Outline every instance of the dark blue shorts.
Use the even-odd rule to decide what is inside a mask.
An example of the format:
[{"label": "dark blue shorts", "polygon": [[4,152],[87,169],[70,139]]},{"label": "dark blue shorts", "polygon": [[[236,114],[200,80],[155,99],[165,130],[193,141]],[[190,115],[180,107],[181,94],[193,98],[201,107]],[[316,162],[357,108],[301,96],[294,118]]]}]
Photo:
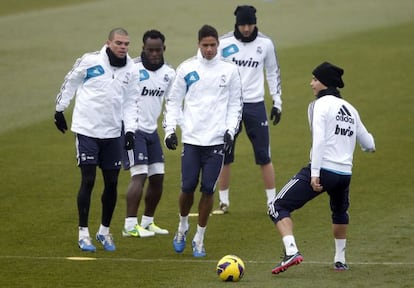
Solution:
[{"label": "dark blue shorts", "polygon": [[223,145],[207,146],[197,146],[184,143],[181,161],[182,187],[182,191],[185,193],[194,193],[198,183],[201,174],[201,181],[200,192],[208,194],[212,194],[214,193],[217,181],[222,168],[224,156],[223,153]]},{"label": "dark blue shorts", "polygon": [[148,133],[138,130],[135,133],[135,142],[134,149],[127,151],[123,149],[123,165],[126,170],[133,166],[138,165],[149,165],[155,163],[164,163],[164,157],[161,145],[159,136],[157,131],[152,133]]},{"label": "dark blue shorts", "polygon": [[[242,125],[244,125],[245,130],[248,137],[253,147],[255,158],[256,164],[261,165],[265,165],[271,162],[270,147],[269,132],[268,121],[264,102],[260,102],[256,103],[243,103],[242,123],[240,123],[240,127],[238,134],[242,131]],[[230,154],[226,154],[224,162],[225,164],[229,164],[234,162],[234,157],[235,145]],[[237,136],[235,138],[234,145],[236,142]]]},{"label": "dark blue shorts", "polygon": [[[291,212],[300,208],[314,198],[322,194],[323,193],[314,192],[310,183],[310,167],[308,166],[303,168],[281,189],[270,207],[269,215],[274,222],[276,222],[286,217],[290,217]],[[320,176],[320,182],[323,187],[323,191],[328,193],[330,200],[330,206],[332,214],[332,224],[349,224],[349,219],[347,211],[349,207],[349,188],[351,179],[351,175],[345,175],[337,174],[333,172],[321,169]]]},{"label": "dark blue shorts", "polygon": [[108,170],[121,169],[122,149],[122,144],[121,137],[116,138],[104,139],[93,138],[79,134],[76,134],[76,144],[77,158],[78,166],[85,165],[98,165],[101,169]]}]

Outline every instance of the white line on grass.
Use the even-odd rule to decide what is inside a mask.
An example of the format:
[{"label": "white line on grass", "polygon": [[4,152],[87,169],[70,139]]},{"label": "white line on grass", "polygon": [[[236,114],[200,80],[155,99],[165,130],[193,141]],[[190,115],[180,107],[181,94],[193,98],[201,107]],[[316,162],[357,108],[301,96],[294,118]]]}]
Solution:
[{"label": "white line on grass", "polygon": [[[43,260],[91,260],[102,261],[125,262],[161,262],[180,263],[185,262],[189,263],[196,262],[200,262],[215,263],[219,260],[193,259],[150,259],[128,258],[111,258],[83,257],[76,257],[72,256],[62,257],[30,256],[8,255],[0,255],[0,259],[10,259]],[[410,265],[414,265],[414,262],[348,262],[348,264],[353,265],[380,265],[387,266]],[[302,264],[317,265],[328,265],[332,264],[331,262],[317,261],[303,261]],[[278,261],[265,261],[247,260],[246,263],[261,264],[274,264]]]}]

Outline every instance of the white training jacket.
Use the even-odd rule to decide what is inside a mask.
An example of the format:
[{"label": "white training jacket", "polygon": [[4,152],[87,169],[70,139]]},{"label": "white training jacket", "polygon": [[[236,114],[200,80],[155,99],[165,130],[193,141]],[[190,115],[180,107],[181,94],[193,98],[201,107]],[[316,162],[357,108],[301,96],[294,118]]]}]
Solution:
[{"label": "white training jacket", "polygon": [[242,109],[241,84],[240,76],[237,67],[231,63],[221,60],[218,53],[213,59],[209,60],[204,59],[198,49],[197,56],[191,58],[180,64],[176,71],[176,77],[168,94],[166,100],[166,111],[164,117],[163,125],[165,132],[165,137],[167,137],[175,131],[176,125],[180,125],[182,133],[182,142],[189,144],[201,146],[209,146],[223,144],[224,142],[223,137],[227,129],[234,136],[238,128],[241,118]]},{"label": "white training jacket", "polygon": [[312,134],[311,165],[311,177],[319,177],[321,168],[340,174],[351,175],[354,149],[357,141],[359,143],[363,151],[371,152],[376,150],[373,136],[369,133],[362,122],[356,109],[349,103],[343,99],[331,95],[327,95],[319,98],[310,103],[308,109],[308,118]]},{"label": "white training jacket", "polygon": [[56,100],[56,111],[64,111],[76,93],[76,99],[72,119],[71,130],[76,133],[95,138],[106,139],[120,137],[123,120],[126,132],[134,132],[137,127],[137,95],[139,95],[139,75],[138,71],[134,65],[132,60],[128,55],[127,64],[123,67],[114,67],[110,65],[106,50],[106,44],[101,50],[91,53],[87,53],[77,60],[72,69],[66,76]]},{"label": "white training jacket", "polygon": [[282,95],[280,71],[274,45],[271,39],[259,31],[256,39],[247,43],[239,41],[234,35],[233,31],[220,37],[220,46],[221,56],[225,59],[234,62],[239,68],[242,80],[242,88],[243,102],[248,103],[256,103],[264,101],[265,90],[264,79],[264,69],[266,72],[266,77],[270,94],[274,102],[273,106],[282,109]]},{"label": "white training jacket", "polygon": [[165,64],[155,71],[147,70],[144,66],[140,57],[134,59],[134,62],[139,72],[140,78],[140,93],[138,99],[138,130],[148,133],[152,133],[157,130],[158,125],[157,120],[161,113],[164,98],[170,88],[172,82],[175,77],[175,70],[167,64]]}]

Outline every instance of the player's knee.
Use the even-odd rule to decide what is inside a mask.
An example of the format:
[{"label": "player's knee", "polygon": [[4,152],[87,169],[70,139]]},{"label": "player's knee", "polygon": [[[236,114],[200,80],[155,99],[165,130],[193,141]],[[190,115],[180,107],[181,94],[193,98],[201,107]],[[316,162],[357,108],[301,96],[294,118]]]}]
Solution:
[{"label": "player's knee", "polygon": [[348,213],[349,203],[348,201],[345,201],[345,203],[342,203],[338,205],[331,204],[331,209],[332,213],[331,218],[332,216],[332,223],[335,224],[348,224],[349,222],[349,217]]},{"label": "player's knee", "polygon": [[94,186],[95,181],[95,177],[83,177],[81,182],[81,186],[83,189],[84,190],[92,191],[92,190]]},{"label": "player's knee", "polygon": [[163,182],[164,178],[164,174],[153,174],[155,175],[148,176],[149,182],[150,183],[154,183],[154,182],[158,183]]},{"label": "player's knee", "polygon": [[215,185],[203,185],[200,187],[200,191],[204,194],[208,194],[206,195],[213,194],[215,190]]},{"label": "player's knee", "polygon": [[268,212],[269,216],[274,223],[276,223],[284,218],[289,217],[290,217],[290,210],[282,205],[278,200],[277,200],[269,204],[268,209],[269,209]]},{"label": "player's knee", "polygon": [[224,159],[224,165],[226,165],[230,164],[234,162],[234,151],[233,149],[230,153],[226,153]]},{"label": "player's knee", "polygon": [[193,193],[195,190],[197,186],[197,182],[187,182],[182,184],[182,192],[187,193]]},{"label": "player's knee", "polygon": [[255,152],[256,164],[259,165],[265,165],[271,162],[271,158],[269,152],[270,151],[264,150],[259,150]]},{"label": "player's knee", "polygon": [[81,181],[81,185],[84,190],[92,190],[95,182],[96,174],[93,166],[82,166],[81,169],[81,176],[82,174]]},{"label": "player's knee", "polygon": [[347,212],[346,211],[344,212],[336,212],[332,213],[332,223],[335,224],[349,224],[349,216]]}]

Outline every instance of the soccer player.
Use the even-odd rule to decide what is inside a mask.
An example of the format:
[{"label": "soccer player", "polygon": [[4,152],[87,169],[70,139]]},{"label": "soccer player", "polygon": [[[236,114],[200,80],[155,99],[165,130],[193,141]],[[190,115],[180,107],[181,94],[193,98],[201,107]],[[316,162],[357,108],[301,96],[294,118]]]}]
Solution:
[{"label": "soccer player", "polygon": [[[163,192],[164,169],[164,157],[157,129],[157,120],[161,112],[164,98],[175,76],[175,70],[165,62],[163,56],[165,49],[165,37],[160,31],[154,30],[149,30],[143,34],[143,44],[141,57],[134,59],[137,71],[140,73],[140,85],[141,91],[138,98],[138,128],[135,132],[135,145],[133,149],[125,152],[125,166],[130,170],[131,180],[127,190],[126,201],[126,216],[122,236],[143,237],[149,237],[158,234],[168,234],[168,230],[158,227],[154,222],[154,214]],[[148,177],[148,183],[145,196],[145,209],[142,216],[140,225],[138,224],[137,215],[138,209],[142,196],[145,182]]]},{"label": "soccer player", "polygon": [[[245,5],[237,7],[234,13],[236,17],[235,30],[220,37],[220,52],[222,57],[235,63],[239,68],[242,80],[243,110],[242,122],[248,137],[252,144],[256,164],[260,166],[264,184],[267,201],[268,205],[276,195],[274,169],[271,158],[268,119],[266,113],[264,98],[265,93],[264,82],[264,69],[265,71],[270,94],[273,100],[273,105],[270,112],[270,118],[275,126],[280,122],[282,108],[280,71],[273,42],[270,38],[258,31],[256,15],[256,9],[252,6]],[[213,211],[214,214],[223,214],[228,212],[229,204],[230,165],[234,162],[234,143],[232,149],[225,156],[224,166],[219,179],[219,208]]]},{"label": "soccer player", "polygon": [[344,88],[342,77],[344,70],[328,62],[324,62],[313,70],[313,77],[310,84],[316,99],[310,103],[308,110],[308,117],[312,138],[311,157],[310,164],[299,171],[279,192],[269,209],[269,214],[282,238],[285,249],[285,257],[271,272],[277,274],[303,261],[303,257],[298,250],[293,233],[293,223],[290,215],[292,211],[300,208],[311,200],[325,192],[329,195],[332,220],[332,228],[335,244],[334,269],[338,271],[349,270],[345,257],[346,235],[349,219],[348,213],[349,201],[349,189],[352,172],[353,155],[356,143],[359,143],[363,151],[374,152],[375,148],[374,138],[367,130],[362,122],[356,109],[348,102],[342,98],[338,88]]},{"label": "soccer player", "polygon": [[107,41],[100,51],[85,54],[77,60],[72,69],[66,76],[56,100],[56,112],[54,117],[57,128],[64,134],[67,129],[67,124],[63,113],[76,93],[76,98],[72,120],[71,130],[75,133],[76,141],[76,155],[81,174],[81,182],[77,198],[78,214],[79,218],[78,245],[82,251],[94,252],[96,249],[89,234],[88,223],[91,195],[95,182],[97,165],[102,170],[104,189],[101,197],[102,205],[101,224],[95,237],[107,251],[115,251],[115,246],[112,235],[109,230],[117,198],[117,188],[119,171],[121,167],[123,145],[121,135],[123,121],[126,133],[124,146],[128,151],[134,147],[134,133],[136,129],[137,115],[136,99],[139,92],[139,74],[128,54],[129,39],[128,32],[122,28],[117,28],[110,31]]},{"label": "soccer player", "polygon": [[234,136],[239,126],[242,111],[241,82],[238,70],[236,66],[221,59],[217,52],[219,43],[217,30],[213,26],[205,25],[198,31],[198,51],[197,56],[191,58],[178,65],[176,77],[166,99],[166,111],[163,125],[165,130],[165,143],[168,149],[175,150],[178,143],[175,131],[177,124],[181,127],[183,148],[181,158],[181,192],[179,198],[179,225],[173,240],[173,245],[176,252],[181,253],[185,249],[187,233],[189,229],[188,216],[194,201],[194,193],[199,181],[201,182],[200,189],[201,195],[198,205],[198,223],[196,232],[192,242],[193,257],[204,257],[206,254],[204,246],[204,236],[207,224],[214,200],[213,196],[224,158],[224,150],[231,149]]}]

